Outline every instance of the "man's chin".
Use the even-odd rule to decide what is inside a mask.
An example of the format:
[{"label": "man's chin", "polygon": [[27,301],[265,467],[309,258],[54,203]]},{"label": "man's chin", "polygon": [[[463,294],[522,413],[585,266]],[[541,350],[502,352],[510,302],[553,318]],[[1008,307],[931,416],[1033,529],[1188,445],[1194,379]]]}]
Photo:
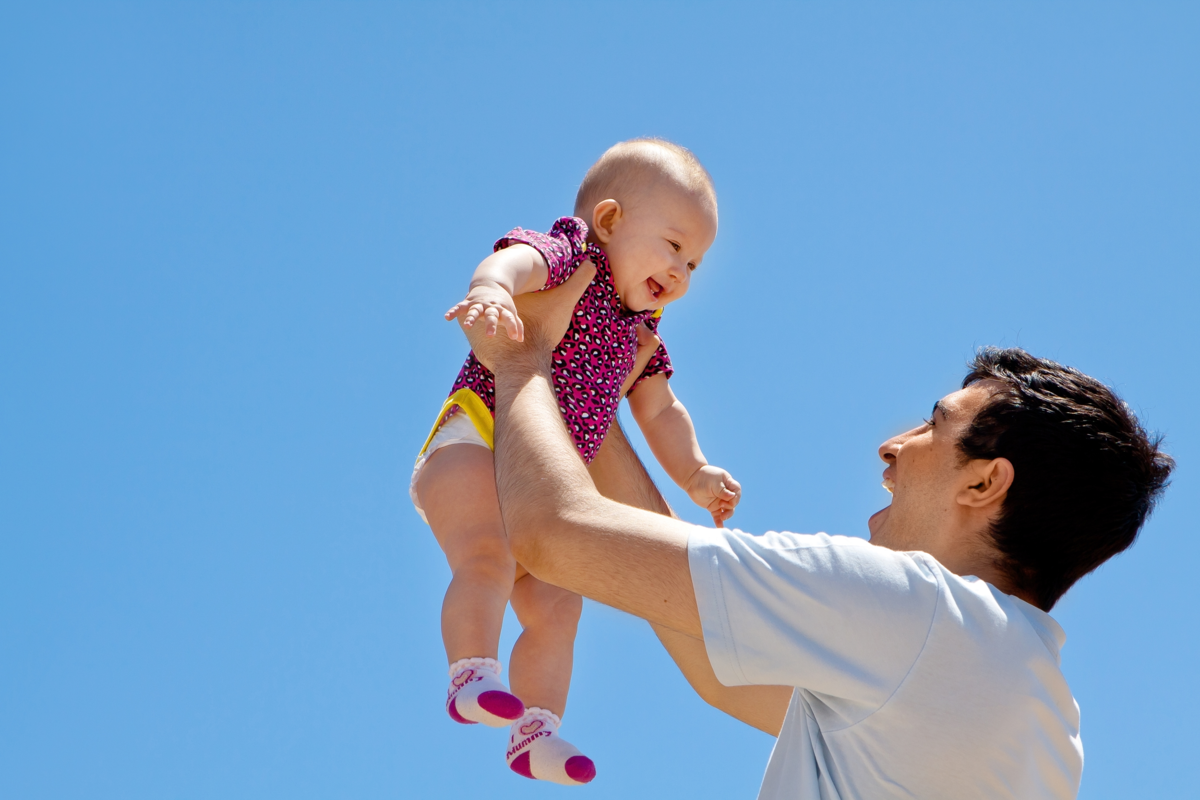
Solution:
[{"label": "man's chin", "polygon": [[874,541],[881,532],[886,523],[890,511],[891,505],[889,505],[871,515],[868,521],[868,527],[871,534],[871,540]]}]

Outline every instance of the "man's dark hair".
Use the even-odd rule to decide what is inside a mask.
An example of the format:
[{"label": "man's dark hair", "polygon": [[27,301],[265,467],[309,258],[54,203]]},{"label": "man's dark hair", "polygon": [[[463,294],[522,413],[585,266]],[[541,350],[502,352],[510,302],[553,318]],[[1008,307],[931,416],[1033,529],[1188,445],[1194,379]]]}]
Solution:
[{"label": "man's dark hair", "polygon": [[1047,612],[1077,580],[1131,545],[1165,488],[1175,461],[1159,449],[1162,438],[1148,435],[1129,408],[1107,386],[1074,369],[1034,356],[1018,348],[1002,349],[990,347],[979,350],[962,385],[992,379],[1005,384],[977,414],[957,445],[966,460],[1006,458],[1014,465],[1015,478],[989,531],[1000,556],[998,565],[1017,589]]}]

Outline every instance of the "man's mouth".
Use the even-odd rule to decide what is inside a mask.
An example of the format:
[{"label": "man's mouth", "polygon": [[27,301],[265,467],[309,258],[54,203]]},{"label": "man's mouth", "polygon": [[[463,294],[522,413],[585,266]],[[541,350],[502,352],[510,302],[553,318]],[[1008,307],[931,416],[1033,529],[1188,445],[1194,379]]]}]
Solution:
[{"label": "man's mouth", "polygon": [[888,477],[884,477],[882,484],[883,488],[890,493],[894,493],[895,484],[894,480]]}]

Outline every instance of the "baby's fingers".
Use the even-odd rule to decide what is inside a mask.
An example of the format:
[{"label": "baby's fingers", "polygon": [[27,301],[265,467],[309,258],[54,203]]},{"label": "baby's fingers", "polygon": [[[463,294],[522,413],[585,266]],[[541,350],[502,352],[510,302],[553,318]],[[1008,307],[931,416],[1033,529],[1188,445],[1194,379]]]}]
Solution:
[{"label": "baby's fingers", "polygon": [[721,519],[725,519],[732,515],[734,503],[728,500],[721,498],[715,498],[705,507],[715,517],[719,515],[724,515]]},{"label": "baby's fingers", "polygon": [[466,306],[467,310],[462,319],[462,325],[467,328],[471,328],[483,312],[484,308],[482,304],[476,303],[467,304],[463,303],[459,306]]},{"label": "baby's fingers", "polygon": [[483,315],[486,325],[485,332],[487,336],[494,336],[498,329],[501,312],[500,309],[494,306],[489,306],[484,310]]},{"label": "baby's fingers", "polygon": [[724,522],[733,516],[733,510],[729,508],[721,507],[714,510],[710,510],[714,523],[715,527],[720,528],[724,527]]},{"label": "baby's fingers", "polygon": [[[464,299],[453,306],[446,312],[444,316],[447,321],[452,320],[461,316],[466,312],[469,316],[469,322],[467,317],[462,318],[465,325],[471,325],[482,311],[482,306],[478,303],[474,303]],[[474,309],[474,314],[470,312]]]},{"label": "baby's fingers", "polygon": [[517,315],[512,311],[505,308],[502,312],[503,323],[509,334],[509,338],[519,342],[524,340],[524,334],[523,323]]}]

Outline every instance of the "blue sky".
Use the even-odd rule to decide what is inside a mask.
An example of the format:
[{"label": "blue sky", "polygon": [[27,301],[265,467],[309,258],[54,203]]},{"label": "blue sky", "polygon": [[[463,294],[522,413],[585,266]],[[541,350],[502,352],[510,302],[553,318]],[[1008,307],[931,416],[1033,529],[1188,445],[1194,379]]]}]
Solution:
[{"label": "blue sky", "polygon": [[[887,502],[874,449],[956,387],[977,345],[1017,345],[1083,369],[1116,387],[1180,461],[1174,484],[1136,546],[1076,586],[1054,612],[1068,633],[1063,666],[1081,707],[1086,761],[1081,798],[1185,797],[1200,781],[1195,751],[1197,633],[1195,487],[1200,188],[1200,12],[1187,4],[613,4],[15,4],[0,5],[0,610],[0,795],[16,798],[418,798],[444,796],[753,797],[772,741],[702,705],[639,621],[590,603],[584,611],[567,731],[598,762],[599,779],[576,791],[529,783],[504,769],[501,732],[456,727],[442,712],[445,679],[437,616],[449,570],[405,494],[412,461],[466,351],[461,335],[441,318],[495,238],[515,225],[542,229],[567,212],[585,168],[611,143],[637,135],[662,135],[691,147],[715,175],[722,228],[687,298],[668,309],[662,329],[678,371],[672,384],[695,418],[705,452],[744,483],[738,526],[866,535],[865,518]],[[705,519],[657,470],[669,498],[688,520]]]}]

